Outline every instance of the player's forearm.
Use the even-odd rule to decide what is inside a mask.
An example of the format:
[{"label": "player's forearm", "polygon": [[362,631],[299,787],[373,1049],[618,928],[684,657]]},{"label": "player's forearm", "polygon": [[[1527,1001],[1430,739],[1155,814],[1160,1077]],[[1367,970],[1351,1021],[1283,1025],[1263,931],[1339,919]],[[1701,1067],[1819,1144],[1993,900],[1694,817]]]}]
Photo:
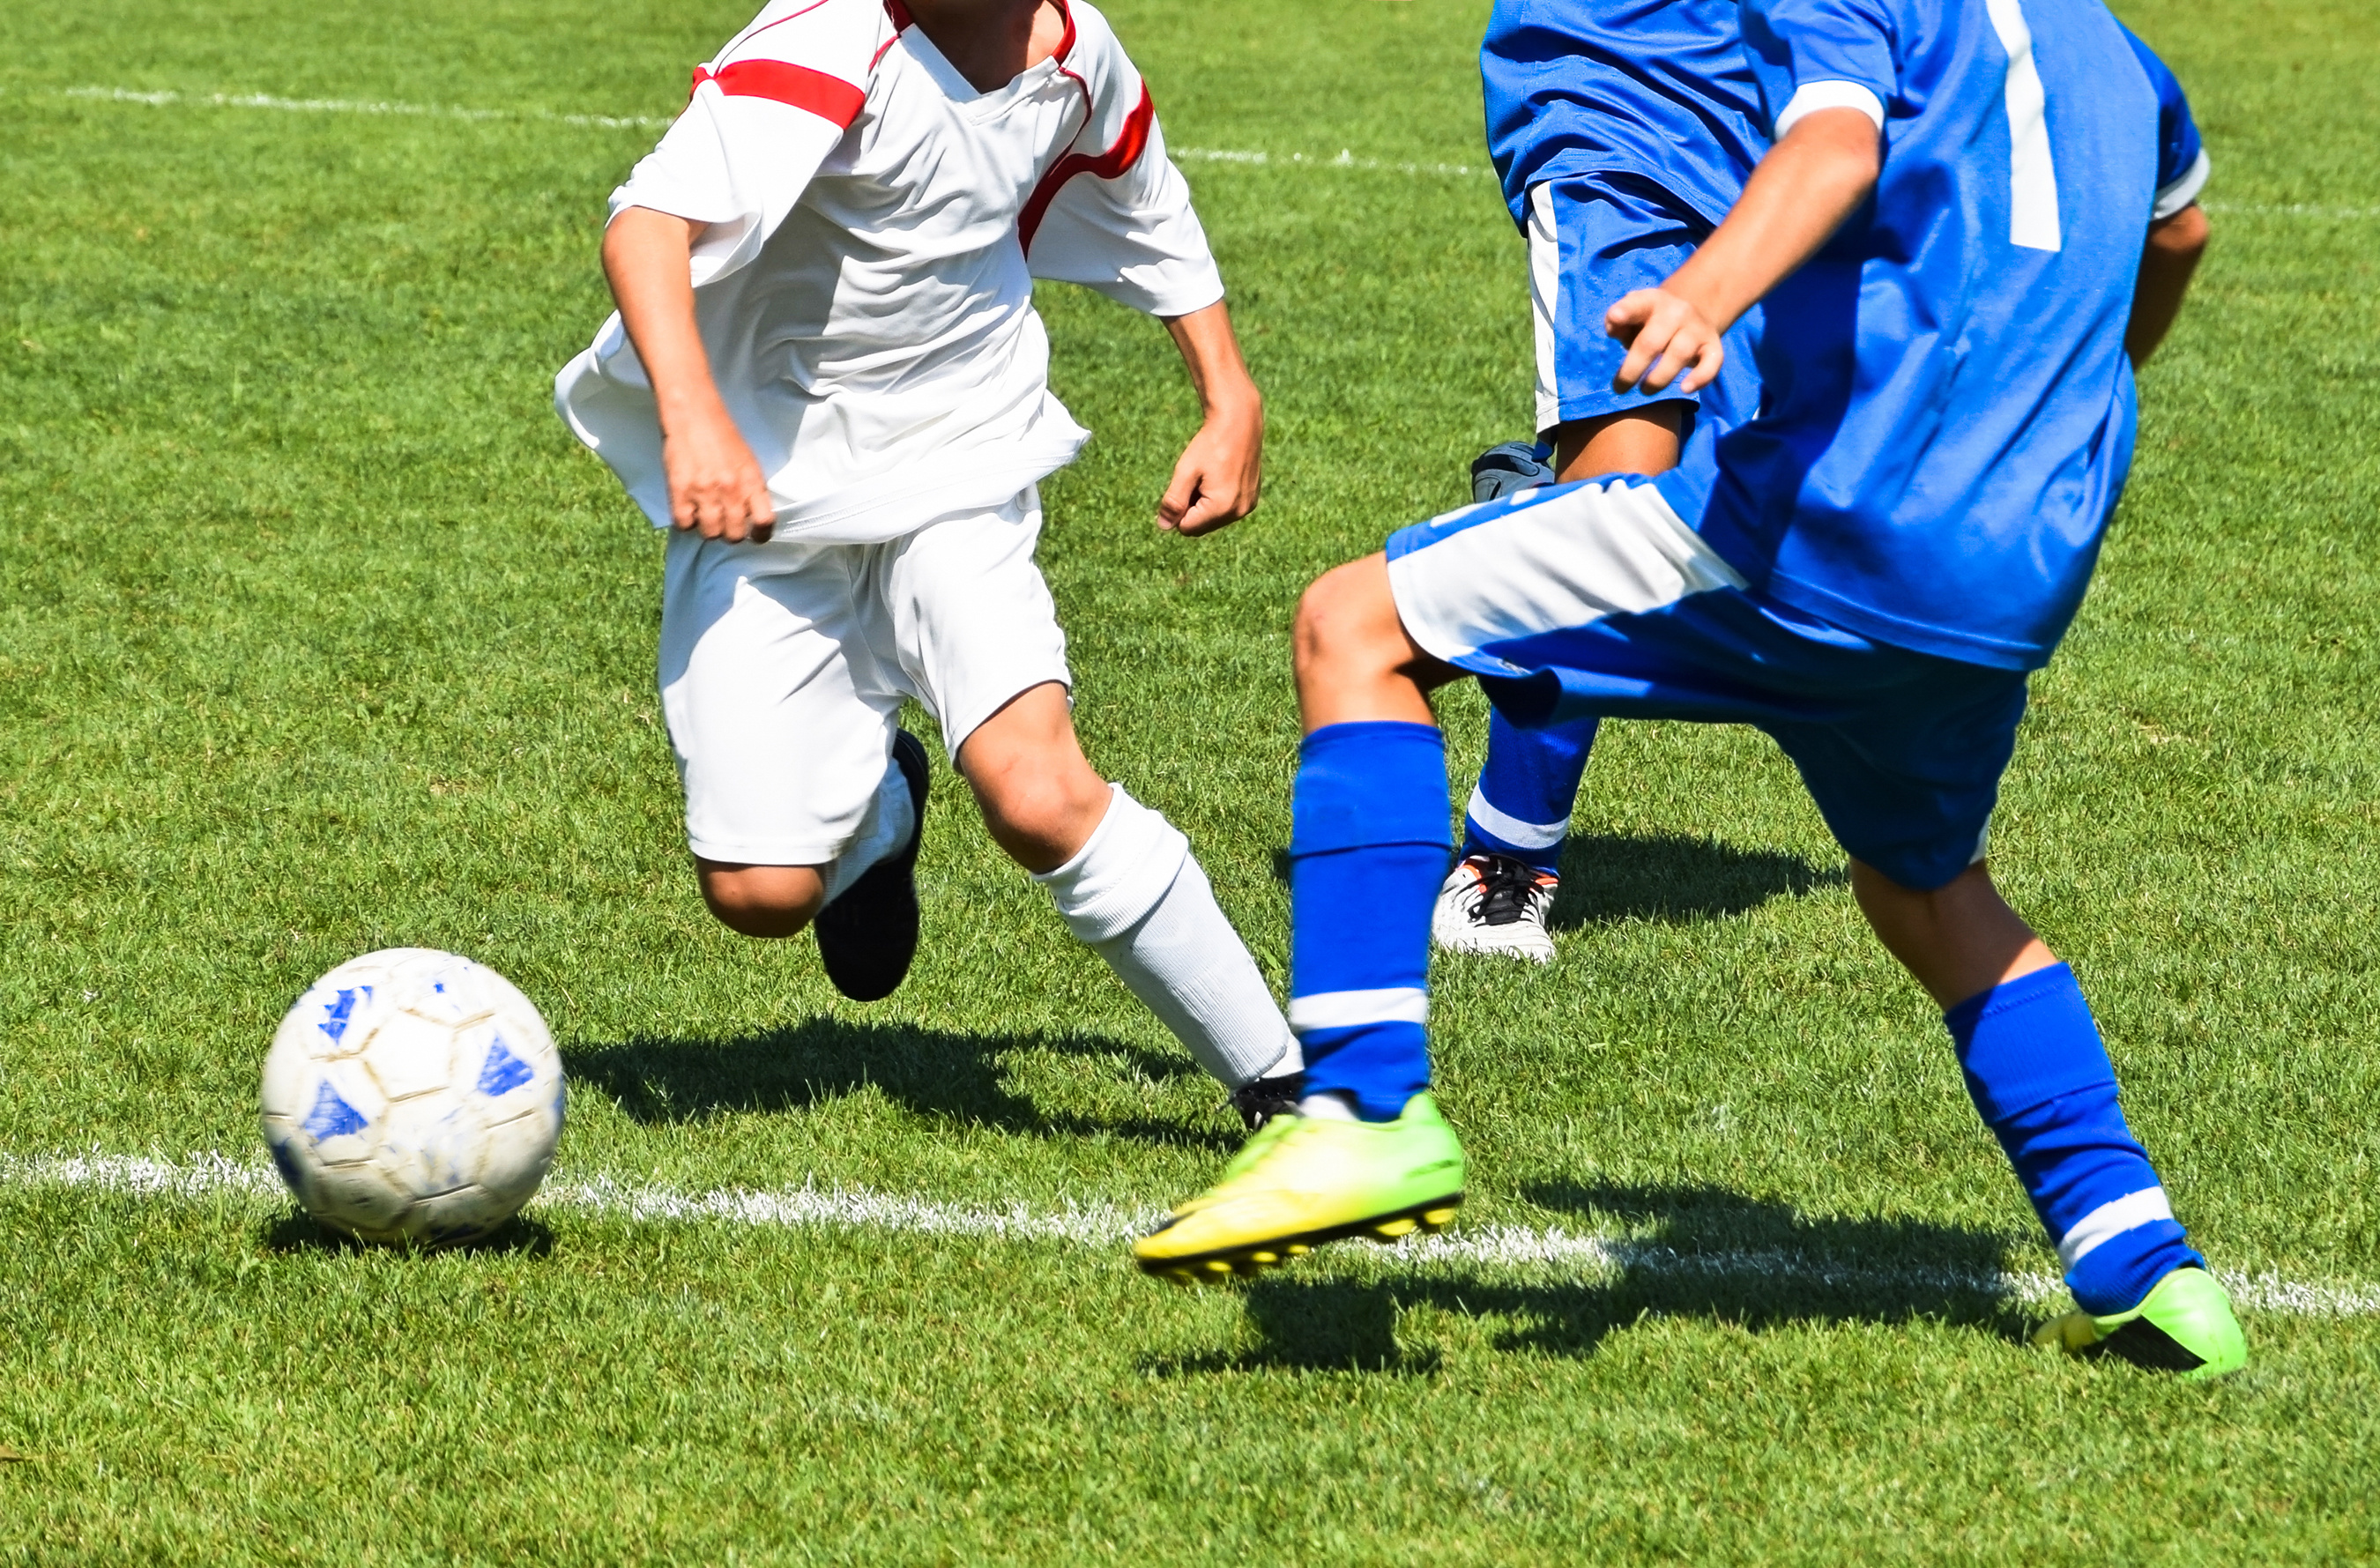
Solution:
[{"label": "player's forearm", "polygon": [[1164,319],[1206,415],[1211,419],[1219,415],[1239,414],[1260,419],[1262,400],[1245,362],[1224,303],[1220,301],[1183,316]]},{"label": "player's forearm", "polygon": [[622,212],[607,227],[603,244],[604,269],[624,324],[652,386],[663,432],[681,428],[687,419],[724,413],[697,325],[688,255],[705,227],[678,216],[633,206]]},{"label": "player's forearm", "polygon": [[2163,340],[2179,314],[2193,273],[2208,241],[2209,226],[2204,210],[2194,203],[2151,225],[2140,266],[2132,309],[2125,336],[2125,349],[2135,368],[2144,363]]},{"label": "player's forearm", "polygon": [[1881,152],[1876,126],[1857,109],[1818,109],[1798,121],[1756,166],[1726,220],[1663,286],[1693,303],[1721,331],[1729,327],[1773,287],[1808,261],[1873,191],[1881,167]]},{"label": "player's forearm", "polygon": [[1196,311],[1165,320],[1202,403],[1202,425],[1185,449],[1156,511],[1160,527],[1191,536],[1210,532],[1253,512],[1261,489],[1262,401],[1242,357],[1222,301]]}]

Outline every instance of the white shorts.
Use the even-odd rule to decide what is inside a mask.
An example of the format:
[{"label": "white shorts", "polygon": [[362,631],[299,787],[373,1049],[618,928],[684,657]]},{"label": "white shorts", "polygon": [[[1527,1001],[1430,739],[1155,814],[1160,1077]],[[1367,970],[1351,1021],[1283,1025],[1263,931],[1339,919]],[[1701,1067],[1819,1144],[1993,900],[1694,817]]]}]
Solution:
[{"label": "white shorts", "polygon": [[728,863],[818,866],[832,861],[856,839],[886,773],[899,706],[912,697],[935,714],[952,757],[972,730],[1020,692],[1048,682],[1072,685],[1051,597],[1033,557],[1042,520],[1035,487],[1001,507],[950,516],[896,540],[875,543],[724,543],[679,530],[668,540],[660,651],[662,703],[685,789],[688,845],[698,857]]}]

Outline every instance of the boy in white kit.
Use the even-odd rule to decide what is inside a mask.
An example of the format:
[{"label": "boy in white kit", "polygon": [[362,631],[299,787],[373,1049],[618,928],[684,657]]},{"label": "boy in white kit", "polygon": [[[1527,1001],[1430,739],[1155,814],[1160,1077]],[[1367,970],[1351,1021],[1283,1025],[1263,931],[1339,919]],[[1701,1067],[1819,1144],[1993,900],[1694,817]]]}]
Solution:
[{"label": "boy in white kit", "polygon": [[900,984],[917,943],[915,865],[928,775],[923,748],[894,723],[904,697],[930,708],[997,843],[1049,889],[1062,917],[1228,1088],[1251,1122],[1294,1100],[1295,1041],[1180,832],[1088,767],[1072,728],[1062,635],[1033,554],[1041,519],[1036,485],[1088,439],[1047,387],[1048,340],[1030,301],[1033,277],[1078,282],[1166,321],[1206,409],[1159,508],[1161,525],[1195,536],[1243,517],[1257,504],[1262,412],[1227,321],[1220,276],[1139,78],[1101,15],[1075,0],[777,0],[696,75],[688,108],[613,197],[603,260],[620,311],[556,379],[557,408],[658,526],[669,527],[659,673],[702,893],[718,918],[747,935],[788,937],[814,920],[827,973],[847,996],[874,1001]]}]

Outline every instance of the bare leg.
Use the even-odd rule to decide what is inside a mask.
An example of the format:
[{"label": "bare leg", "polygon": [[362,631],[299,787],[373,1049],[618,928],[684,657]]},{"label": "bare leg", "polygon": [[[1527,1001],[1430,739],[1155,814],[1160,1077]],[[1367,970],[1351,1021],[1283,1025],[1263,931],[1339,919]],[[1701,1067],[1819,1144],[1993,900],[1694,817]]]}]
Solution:
[{"label": "bare leg", "polygon": [[1563,424],[1553,432],[1558,482],[1568,482],[1610,473],[1658,474],[1674,467],[1678,461],[1687,404],[1670,398],[1645,407]]},{"label": "bare leg", "polygon": [[959,748],[956,764],[975,794],[992,838],[1022,867],[1036,873],[1056,869],[1080,850],[1109,809],[1111,790],[1086,760],[1073,726],[1065,687],[1048,682],[1021,693],[972,732]]},{"label": "bare leg", "polygon": [[696,864],[704,899],[717,919],[742,934],[759,938],[784,938],[796,934],[813,918],[824,901],[824,867],[746,865],[715,862],[698,857]]},{"label": "bare leg", "polygon": [[1332,569],[1309,587],[1301,600],[1293,635],[1303,730],[1307,734],[1336,723],[1381,721],[1436,723],[1427,693],[1461,676],[1461,672],[1428,654],[1404,630],[1391,593],[1385,553],[1377,553]]},{"label": "bare leg", "polygon": [[1998,894],[1984,864],[1976,863],[1945,887],[1920,893],[1894,882],[1874,868],[1854,859],[1852,866],[1853,892],[1878,937],[1946,1011],[2004,982],[2057,964],[2056,956]]}]

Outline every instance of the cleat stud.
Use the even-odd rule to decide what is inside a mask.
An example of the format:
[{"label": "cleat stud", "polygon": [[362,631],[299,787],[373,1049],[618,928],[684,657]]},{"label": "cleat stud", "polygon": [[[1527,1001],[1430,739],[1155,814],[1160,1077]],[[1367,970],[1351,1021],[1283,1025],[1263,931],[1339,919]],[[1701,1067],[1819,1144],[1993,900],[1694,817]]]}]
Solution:
[{"label": "cleat stud", "polygon": [[1219,1279],[1228,1277],[1232,1271],[1232,1266],[1227,1261],[1218,1259],[1209,1261],[1203,1265],[1204,1270],[1208,1277]]},{"label": "cleat stud", "polygon": [[1403,1216],[1385,1222],[1372,1228],[1371,1234],[1381,1241],[1393,1242],[1412,1234],[1417,1227],[1417,1222],[1410,1216]]},{"label": "cleat stud", "polygon": [[1278,1263],[1281,1260],[1279,1255],[1267,1249],[1249,1253],[1247,1260],[1250,1264],[1257,1266],[1270,1266]]},{"label": "cleat stud", "polygon": [[1451,1222],[1457,1211],[1453,1206],[1427,1211],[1422,1217],[1424,1223],[1433,1231],[1440,1230]]},{"label": "cleat stud", "polygon": [[1311,1246],[1304,1244],[1292,1244],[1285,1249],[1289,1257],[1295,1258],[1300,1258],[1309,1255],[1312,1250]]}]

